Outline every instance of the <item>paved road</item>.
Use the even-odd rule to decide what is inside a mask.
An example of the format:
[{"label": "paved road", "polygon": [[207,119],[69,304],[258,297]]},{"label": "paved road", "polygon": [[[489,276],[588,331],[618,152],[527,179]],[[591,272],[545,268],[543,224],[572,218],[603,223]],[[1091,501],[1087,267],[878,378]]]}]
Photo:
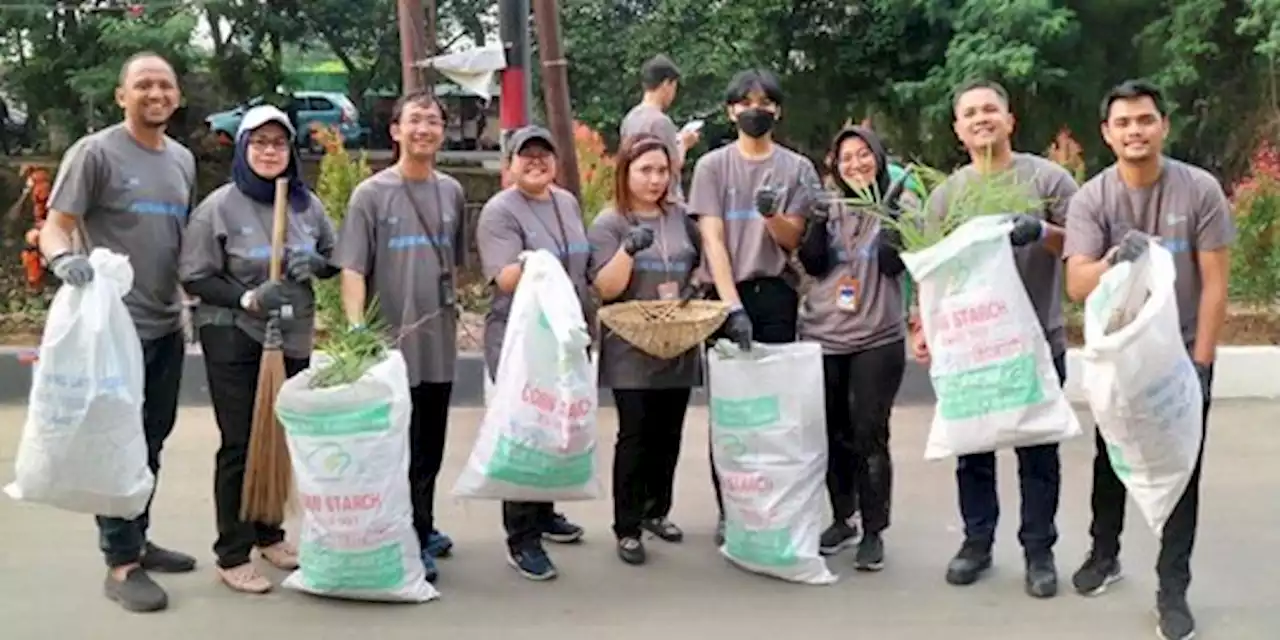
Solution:
[{"label": "paved road", "polygon": [[[282,591],[263,597],[235,595],[216,583],[209,569],[213,510],[210,491],[216,436],[208,408],[183,408],[178,433],[170,442],[155,512],[155,540],[196,553],[204,564],[196,574],[163,578],[174,602],[170,612],[152,616],[128,615],[98,595],[102,573],[90,518],[0,500],[0,637],[6,640],[130,640],[145,634],[168,640],[221,640],[246,637],[309,640],[342,640],[356,636],[386,640],[494,640],[500,638],[574,640],[728,637],[737,640],[824,638],[1038,640],[1153,638],[1154,540],[1132,511],[1124,556],[1129,578],[1094,601],[1066,593],[1051,601],[1036,601],[1022,595],[1020,557],[1016,544],[1016,477],[1010,455],[1000,456],[1007,517],[1001,525],[996,568],[982,583],[966,588],[949,587],[942,580],[943,567],[959,541],[951,465],[920,460],[929,410],[909,407],[895,413],[895,449],[897,465],[894,524],[888,535],[889,565],[881,575],[853,574],[847,555],[831,562],[843,579],[829,588],[792,585],[743,573],[721,560],[711,547],[712,499],[707,479],[705,412],[691,413],[674,520],[685,526],[690,538],[679,547],[651,542],[651,564],[638,568],[622,565],[613,555],[608,501],[562,505],[569,515],[590,528],[585,546],[551,549],[563,575],[556,583],[532,584],[517,577],[503,562],[496,504],[440,500],[440,521],[459,542],[455,558],[442,562],[441,600],[417,607],[335,602]],[[1272,640],[1280,627],[1273,541],[1280,522],[1276,496],[1280,481],[1280,404],[1236,403],[1215,409],[1192,601],[1206,640]],[[1065,581],[1086,550],[1089,443],[1082,439],[1065,446],[1059,567]],[[476,409],[457,409],[444,476],[447,490],[464,462],[480,415]],[[9,479],[23,409],[0,407],[0,482]],[[610,440],[615,416],[604,411],[602,433]]]}]

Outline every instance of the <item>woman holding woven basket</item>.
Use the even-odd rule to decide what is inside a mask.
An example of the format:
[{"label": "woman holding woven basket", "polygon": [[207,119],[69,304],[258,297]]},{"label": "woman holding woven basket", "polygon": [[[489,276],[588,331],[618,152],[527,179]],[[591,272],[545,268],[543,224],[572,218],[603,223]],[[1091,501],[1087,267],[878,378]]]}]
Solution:
[{"label": "woman holding woven basket", "polygon": [[834,138],[831,159],[832,178],[841,197],[815,207],[797,256],[807,273],[817,280],[801,302],[799,332],[802,339],[820,343],[823,348],[829,463],[827,481],[835,522],[821,535],[824,552],[833,554],[855,542],[855,529],[849,519],[860,510],[864,532],[854,558],[856,570],[877,571],[883,567],[884,554],[882,533],[889,525],[892,479],[889,439],[889,416],[905,370],[905,335],[901,280],[905,267],[897,252],[901,242],[891,228],[880,226],[880,216],[896,210],[895,191],[901,193],[901,184],[891,185],[884,146],[874,133],[859,127],[846,127]]},{"label": "woman holding woven basket", "polygon": [[[254,549],[275,568],[289,570],[298,567],[297,552],[276,523],[245,522],[239,517],[263,342],[267,340],[269,316],[279,316],[286,374],[291,376],[307,368],[313,340],[314,310],[313,278],[331,278],[339,272],[327,260],[335,243],[335,233],[319,199],[303,184],[294,150],[295,130],[285,114],[274,107],[261,105],[246,112],[239,130],[232,165],[233,181],[213,191],[194,211],[185,230],[178,275],[186,292],[201,299],[193,317],[205,358],[209,390],[221,441],[215,464],[214,497],[218,535],[215,545],[218,578],[234,591],[259,594],[269,591],[273,584],[250,563]],[[268,280],[275,180],[281,176],[289,179],[289,207],[284,280]]]},{"label": "woman holding woven basket", "polygon": [[[619,557],[628,564],[642,565],[648,557],[640,536],[645,530],[668,542],[681,542],[684,532],[666,518],[672,506],[674,474],[679,455],[684,420],[692,388],[701,381],[700,356],[695,348],[668,360],[651,356],[606,329],[603,335],[600,363],[601,385],[612,389],[620,421],[613,469],[614,529]],[[682,206],[666,202],[673,163],[661,139],[644,134],[624,139],[617,156],[613,206],[597,215],[588,236],[593,249],[593,283],[603,302],[678,300],[689,285],[701,258],[701,242],[695,225]]]}]

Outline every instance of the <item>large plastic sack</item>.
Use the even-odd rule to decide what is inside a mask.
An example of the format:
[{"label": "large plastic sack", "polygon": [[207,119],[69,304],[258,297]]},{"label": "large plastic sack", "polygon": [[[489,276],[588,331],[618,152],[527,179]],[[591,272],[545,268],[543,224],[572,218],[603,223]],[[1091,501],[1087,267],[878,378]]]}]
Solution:
[{"label": "large plastic sack", "polygon": [[1116,264],[1103,275],[1097,288],[1086,300],[1083,388],[1106,446],[1111,465],[1157,536],[1183,494],[1193,472],[1203,436],[1203,399],[1198,377],[1183,342],[1174,286],[1176,275],[1171,253],[1155,242],[1137,262]]},{"label": "large plastic sack", "polygon": [[514,294],[496,377],[486,400],[486,412],[469,459],[453,490],[454,495],[466,498],[541,502],[596,499],[603,493],[596,465],[598,395],[595,359],[589,354],[590,338],[575,289],[559,261],[551,253],[541,250],[526,254],[521,282]]},{"label": "large plastic sack", "polygon": [[1081,426],[1064,393],[1043,331],[1018,272],[1007,236],[1012,226],[997,215],[972,218],[929,249],[901,255],[916,282],[921,320],[931,357],[930,376],[938,400],[925,452],[926,460],[1059,442],[1080,435]]},{"label": "large plastic sack", "polygon": [[154,489],[154,477],[148,466],[148,450],[142,424],[145,373],[141,343],[123,298],[132,287],[134,273],[127,257],[98,247],[88,257],[97,275],[84,287],[62,286],[57,292],[48,313],[32,381],[27,417],[16,456],[16,478],[4,491],[14,499],[53,506],[70,511],[130,519],[143,513]]},{"label": "large plastic sack", "polygon": [[828,457],[821,347],[817,343],[803,342],[784,345],[755,344],[748,353],[723,340],[707,351],[713,462],[720,479],[725,519],[725,541],[719,550],[726,559],[749,571],[807,584],[830,584],[836,581],[819,552]]},{"label": "large plastic sack", "polygon": [[299,567],[284,582],[285,587],[321,596],[367,601],[424,602],[440,597],[435,588],[426,581],[415,530],[408,478],[409,458],[409,427],[412,409],[405,360],[400,352],[393,350],[354,383],[327,388],[311,389],[311,380],[329,361],[322,353],[317,353],[310,368],[284,382],[276,403],[276,415],[284,426],[303,513],[299,553]]}]

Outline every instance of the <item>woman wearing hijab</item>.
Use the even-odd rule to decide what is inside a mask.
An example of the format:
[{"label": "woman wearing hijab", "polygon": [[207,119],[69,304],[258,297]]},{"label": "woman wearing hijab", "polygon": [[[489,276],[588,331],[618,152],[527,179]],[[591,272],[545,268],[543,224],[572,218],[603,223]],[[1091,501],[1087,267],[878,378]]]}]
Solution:
[{"label": "woman wearing hijab", "polygon": [[[802,266],[816,281],[801,304],[799,333],[803,339],[818,342],[823,348],[827,424],[830,454],[827,480],[835,521],[821,536],[821,547],[829,556],[857,543],[855,568],[861,571],[881,570],[884,556],[882,533],[889,525],[892,477],[889,443],[889,415],[903,377],[905,364],[904,321],[901,280],[905,267],[898,254],[900,241],[891,228],[882,227],[880,216],[895,209],[893,201],[872,204],[890,192],[888,163],[882,143],[871,131],[858,127],[847,127],[833,141],[831,168],[841,199],[815,208],[798,253]],[[864,532],[860,543],[851,521],[855,512],[860,510]],[[851,201],[867,202],[866,207]]]},{"label": "woman wearing hijab", "polygon": [[[214,489],[218,534],[214,547],[218,576],[231,589],[247,593],[266,593],[273,585],[250,562],[254,548],[270,565],[287,570],[297,568],[297,552],[278,525],[240,521],[241,496],[258,373],[269,318],[278,317],[287,375],[293,376],[308,366],[313,340],[315,304],[312,280],[333,277],[339,271],[328,263],[336,236],[320,202],[302,183],[292,141],[297,137],[288,117],[273,106],[259,106],[247,111],[237,134],[231,182],[210,193],[195,209],[185,231],[178,275],[187,293],[200,299],[193,318],[204,354],[210,393],[222,445],[217,453]],[[289,180],[288,226],[285,277],[279,283],[268,280],[276,178],[284,176]]]},{"label": "woman wearing hijab", "polygon": [[[672,543],[683,541],[683,531],[667,518],[672,506],[674,475],[679,456],[683,424],[692,388],[701,381],[699,355],[696,348],[672,359],[661,359],[645,354],[606,329],[599,363],[601,385],[612,390],[620,419],[613,468],[614,530],[619,558],[631,565],[643,564],[648,556],[640,537],[643,530]],[[700,261],[701,243],[697,228],[682,206],[667,202],[673,162],[661,138],[643,134],[624,139],[617,156],[613,206],[597,215],[588,235],[592,248],[593,284],[604,303],[677,299],[688,286]]]}]

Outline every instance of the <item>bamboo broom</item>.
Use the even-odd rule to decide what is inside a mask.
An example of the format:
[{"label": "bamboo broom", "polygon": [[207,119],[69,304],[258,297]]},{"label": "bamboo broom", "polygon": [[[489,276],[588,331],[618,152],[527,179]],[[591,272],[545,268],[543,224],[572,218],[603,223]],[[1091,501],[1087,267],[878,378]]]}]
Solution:
[{"label": "bamboo broom", "polygon": [[[248,522],[259,522],[278,525],[284,521],[289,506],[292,486],[292,472],[288,448],[283,428],[275,416],[275,403],[285,377],[280,318],[273,315],[268,321],[258,377],[246,470],[242,491],[241,519]],[[283,251],[287,228],[288,180],[281,178],[276,180],[271,253],[269,267],[269,276],[272,281],[280,281],[282,274]]]}]

